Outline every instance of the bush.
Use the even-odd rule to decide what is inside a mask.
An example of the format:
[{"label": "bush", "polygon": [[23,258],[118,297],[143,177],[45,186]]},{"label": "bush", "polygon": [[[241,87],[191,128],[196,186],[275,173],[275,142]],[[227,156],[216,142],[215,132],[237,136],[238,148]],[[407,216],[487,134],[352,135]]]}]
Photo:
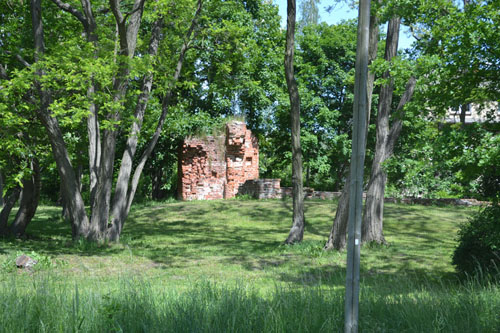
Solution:
[{"label": "bush", "polygon": [[469,221],[461,226],[458,235],[458,239],[459,243],[453,254],[453,265],[455,265],[458,271],[462,273],[473,274],[478,270],[492,274],[499,274],[500,270],[500,204],[497,203],[483,208],[472,216]]}]

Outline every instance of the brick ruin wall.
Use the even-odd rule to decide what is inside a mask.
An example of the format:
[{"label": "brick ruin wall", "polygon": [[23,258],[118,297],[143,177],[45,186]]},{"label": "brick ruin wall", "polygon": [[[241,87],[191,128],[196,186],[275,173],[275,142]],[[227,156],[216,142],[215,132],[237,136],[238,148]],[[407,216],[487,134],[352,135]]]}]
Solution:
[{"label": "brick ruin wall", "polygon": [[217,137],[209,136],[205,138],[193,138],[185,140],[180,151],[178,169],[178,198],[184,200],[209,200],[226,198],[232,198],[237,194],[240,187],[246,180],[258,178],[259,153],[257,140],[243,122],[233,121],[226,125],[225,135]]}]

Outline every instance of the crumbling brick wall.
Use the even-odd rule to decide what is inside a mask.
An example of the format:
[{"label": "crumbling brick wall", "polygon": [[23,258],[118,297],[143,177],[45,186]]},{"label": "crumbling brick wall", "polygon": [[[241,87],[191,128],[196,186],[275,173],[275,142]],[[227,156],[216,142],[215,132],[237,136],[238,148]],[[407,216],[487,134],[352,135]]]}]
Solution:
[{"label": "crumbling brick wall", "polygon": [[178,198],[184,200],[208,200],[234,197],[238,192],[239,187],[248,179],[257,179],[259,175],[258,170],[259,156],[257,139],[246,127],[245,122],[233,121],[227,124],[225,134],[218,137],[208,136],[204,138],[193,138],[185,140],[180,151],[178,169]]}]

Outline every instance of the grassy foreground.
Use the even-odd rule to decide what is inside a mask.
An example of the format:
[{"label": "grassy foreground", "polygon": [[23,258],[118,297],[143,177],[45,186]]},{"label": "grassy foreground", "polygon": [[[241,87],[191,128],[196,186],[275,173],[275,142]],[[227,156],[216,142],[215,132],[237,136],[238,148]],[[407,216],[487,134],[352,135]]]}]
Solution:
[{"label": "grassy foreground", "polygon": [[[321,249],[328,235],[336,204],[328,201],[308,201],[306,215],[308,223],[303,244],[292,246],[281,245],[287,235],[291,220],[291,201],[251,201],[227,200],[229,201],[157,203],[135,207],[125,227],[121,244],[101,247],[84,242],[72,243],[70,239],[70,227],[59,218],[59,208],[42,206],[28,230],[29,236],[27,240],[0,239],[0,332],[134,331],[155,332],[257,332],[334,332],[343,330],[343,300],[345,273],[345,253],[325,252]],[[500,328],[500,291],[497,284],[471,281],[459,283],[450,264],[458,226],[471,212],[469,208],[411,206],[388,204],[385,213],[385,235],[390,246],[370,246],[362,248],[360,322],[360,332],[498,332]],[[41,261],[34,273],[19,271],[12,266],[15,256],[20,252],[34,255]]]}]

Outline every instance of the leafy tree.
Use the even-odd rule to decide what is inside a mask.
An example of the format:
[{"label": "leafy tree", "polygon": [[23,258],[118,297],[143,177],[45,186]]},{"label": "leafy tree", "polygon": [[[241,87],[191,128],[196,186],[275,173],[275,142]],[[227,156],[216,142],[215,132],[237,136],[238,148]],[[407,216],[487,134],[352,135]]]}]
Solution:
[{"label": "leafy tree", "polygon": [[[32,95],[37,101],[36,114],[44,126],[52,146],[53,153],[62,182],[72,224],[73,236],[99,240],[118,240],[136,190],[139,178],[145,163],[158,139],[166,116],[175,83],[179,78],[184,58],[193,37],[201,8],[201,1],[197,5],[197,12],[193,16],[193,3],[188,1],[176,4],[160,1],[146,4],[143,0],[123,3],[116,1],[91,3],[84,0],[80,5],[55,0],[43,6],[40,0],[32,0],[30,4],[33,33],[33,66],[24,72],[26,76],[35,75],[31,82],[24,87],[26,92],[34,87]],[[79,185],[79,178],[73,168],[65,129],[72,124],[81,124],[82,119],[87,119],[91,202],[91,218],[86,213]],[[157,86],[167,86],[161,93],[161,111],[150,141],[133,170],[133,161],[147,104],[150,97],[154,78],[153,63],[173,79],[168,81],[156,80]],[[114,190],[112,191],[115,172],[114,163],[117,150],[119,132],[128,132]],[[188,17],[194,17],[189,28],[182,24],[171,26],[164,24],[169,19],[168,12],[175,12],[181,21]],[[59,16],[75,28],[67,30],[57,24]],[[177,48],[178,61],[170,61],[173,57],[163,57]],[[46,21],[57,23],[44,27]],[[24,22],[30,16],[25,13]]]},{"label": "leafy tree", "polygon": [[[422,0],[418,6],[410,7],[404,16],[406,24],[410,25],[416,39],[414,56],[425,57],[430,60],[427,72],[421,77],[424,82],[414,95],[419,108],[420,117],[425,116],[426,120],[418,119],[412,115],[412,121],[407,124],[413,127],[403,135],[403,144],[397,149],[401,152],[401,156],[388,162],[393,189],[400,193],[429,197],[444,196],[467,196],[484,197],[481,190],[483,180],[498,178],[498,170],[494,164],[490,165],[484,163],[490,159],[479,156],[495,156],[494,148],[490,153],[491,142],[496,140],[499,126],[494,123],[470,124],[464,125],[464,106],[473,105],[490,119],[494,118],[495,106],[492,102],[497,101],[498,81],[495,68],[499,61],[498,52],[498,4],[493,1],[478,2],[465,0],[462,7],[451,1],[430,2]],[[444,118],[450,109],[461,109],[461,126],[446,125]]]}]

